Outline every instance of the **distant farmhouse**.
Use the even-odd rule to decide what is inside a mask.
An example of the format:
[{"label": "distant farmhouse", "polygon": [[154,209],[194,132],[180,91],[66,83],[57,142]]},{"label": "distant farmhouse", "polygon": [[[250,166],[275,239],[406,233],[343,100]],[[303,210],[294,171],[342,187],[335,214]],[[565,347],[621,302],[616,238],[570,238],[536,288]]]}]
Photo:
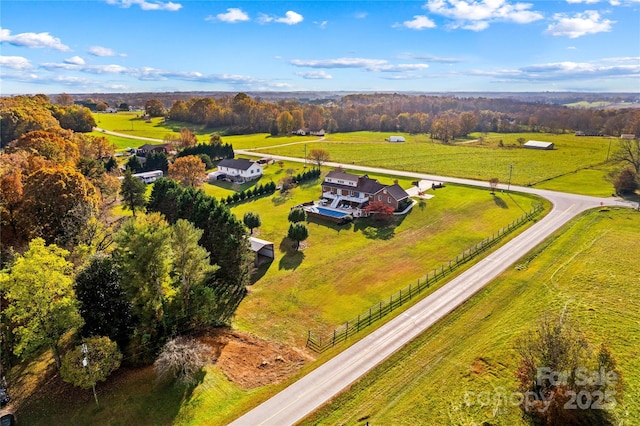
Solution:
[{"label": "distant farmhouse", "polygon": [[378,201],[390,206],[395,210],[399,209],[401,202],[409,198],[409,194],[399,186],[397,182],[392,185],[386,185],[382,184],[375,179],[371,179],[367,175],[359,176],[347,173],[339,169],[331,171],[327,174],[322,184],[322,198],[329,207],[335,208],[340,207],[354,209],[363,209],[369,202]]},{"label": "distant farmhouse", "polygon": [[137,150],[137,154],[140,154],[145,155],[151,152],[160,152],[167,153],[169,148],[168,144],[147,144],[140,146]]},{"label": "distant farmhouse", "polygon": [[628,139],[632,140],[636,138],[635,134],[621,134],[620,138],[621,137],[623,139]]},{"label": "distant farmhouse", "polygon": [[406,141],[404,137],[402,136],[390,136],[389,138],[385,139],[386,141],[391,142],[395,142],[397,143]]},{"label": "distant farmhouse", "polygon": [[219,180],[222,178],[241,183],[261,178],[263,172],[262,165],[248,159],[223,159],[218,164],[218,171],[208,174],[209,181],[215,180]]},{"label": "distant farmhouse", "polygon": [[307,128],[303,128],[297,130],[292,133],[299,136],[304,136],[308,135],[313,136],[321,136],[321,137],[325,136],[325,130],[323,129],[316,131],[311,131],[311,130]]},{"label": "distant farmhouse", "polygon": [[553,150],[554,148],[554,143],[550,142],[540,141],[530,140],[524,144],[524,148],[532,149],[547,150]]}]

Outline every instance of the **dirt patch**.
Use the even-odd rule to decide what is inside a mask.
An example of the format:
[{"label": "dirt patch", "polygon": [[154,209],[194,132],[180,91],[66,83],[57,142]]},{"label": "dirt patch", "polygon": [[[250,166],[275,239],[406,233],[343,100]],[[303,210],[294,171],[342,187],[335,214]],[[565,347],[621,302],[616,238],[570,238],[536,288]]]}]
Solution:
[{"label": "dirt patch", "polygon": [[474,374],[479,376],[483,374],[488,370],[489,366],[489,364],[482,358],[476,358],[473,362],[470,367],[470,371]]},{"label": "dirt patch", "polygon": [[217,329],[197,339],[211,348],[211,355],[222,372],[233,382],[245,389],[250,389],[270,384],[278,383],[295,373],[305,364],[314,359],[311,355],[299,349],[279,343],[263,340],[251,335],[227,329]]}]

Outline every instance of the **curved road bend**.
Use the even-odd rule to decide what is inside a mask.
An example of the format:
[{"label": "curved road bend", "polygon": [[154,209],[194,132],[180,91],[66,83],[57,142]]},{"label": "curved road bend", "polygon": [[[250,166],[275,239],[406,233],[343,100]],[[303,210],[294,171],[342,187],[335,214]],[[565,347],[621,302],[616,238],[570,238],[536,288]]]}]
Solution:
[{"label": "curved road bend", "polygon": [[[630,203],[614,198],[599,198],[524,187],[512,186],[512,191],[535,194],[550,200],[553,205],[551,212],[528,229],[492,253],[475,265],[391,321],[379,328],[279,393],[234,421],[232,425],[254,426],[259,425],[289,425],[298,422],[331,399],[376,366],[463,303],[515,262],[570,220],[582,212],[600,205],[630,207]],[[488,182],[361,166],[328,162],[325,166],[336,167],[340,166],[353,170],[483,187],[489,187]],[[249,151],[237,150],[236,154],[265,157],[296,162],[305,162],[305,159],[263,154]],[[104,132],[127,137],[128,135]]]}]

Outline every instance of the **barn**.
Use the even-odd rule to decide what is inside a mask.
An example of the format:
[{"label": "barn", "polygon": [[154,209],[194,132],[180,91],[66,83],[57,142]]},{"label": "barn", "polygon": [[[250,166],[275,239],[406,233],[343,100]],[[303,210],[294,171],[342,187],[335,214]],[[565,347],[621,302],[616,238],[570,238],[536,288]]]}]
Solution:
[{"label": "barn", "polygon": [[553,150],[554,148],[554,143],[550,142],[540,141],[530,140],[524,144],[524,148],[532,149],[549,150]]}]

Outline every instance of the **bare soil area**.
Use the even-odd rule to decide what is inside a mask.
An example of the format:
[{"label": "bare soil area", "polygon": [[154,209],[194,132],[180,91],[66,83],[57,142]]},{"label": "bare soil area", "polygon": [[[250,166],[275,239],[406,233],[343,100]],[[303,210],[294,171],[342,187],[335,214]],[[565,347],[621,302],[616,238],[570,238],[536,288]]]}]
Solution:
[{"label": "bare soil area", "polygon": [[200,341],[210,347],[215,363],[230,380],[245,389],[250,389],[280,382],[296,372],[305,364],[314,359],[311,355],[299,349],[278,343],[263,340],[251,335],[228,329],[217,329],[204,336],[198,337]]}]

